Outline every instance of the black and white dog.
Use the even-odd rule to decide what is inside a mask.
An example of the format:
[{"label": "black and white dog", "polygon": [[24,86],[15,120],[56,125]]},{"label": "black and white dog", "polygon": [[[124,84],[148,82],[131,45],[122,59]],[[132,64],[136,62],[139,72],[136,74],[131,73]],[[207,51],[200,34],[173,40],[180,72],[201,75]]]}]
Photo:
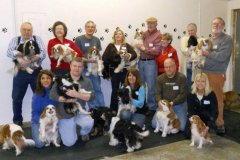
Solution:
[{"label": "black and white dog", "polygon": [[137,111],[136,110],[136,109],[131,103],[130,94],[131,96],[131,90],[130,86],[125,86],[127,87],[123,87],[118,90],[118,98],[120,102],[118,107],[118,111],[117,116],[119,116],[121,111],[124,110],[129,110],[133,112]]},{"label": "black and white dog", "polygon": [[[21,44],[18,45],[16,49],[18,51],[22,53],[23,55],[23,57],[19,57],[15,60],[14,61],[15,65],[14,70],[14,75],[16,76],[20,68],[19,62],[20,63],[24,60],[31,59],[34,55],[38,56],[40,52],[40,49],[36,41],[32,40],[27,40],[25,43]],[[29,68],[31,67],[26,67],[25,70],[30,74],[34,73],[33,72],[33,69]],[[39,65],[36,61],[34,64],[35,67],[39,67]]]},{"label": "black and white dog", "polygon": [[113,114],[111,109],[107,107],[98,107],[97,109],[93,108],[95,109],[90,109],[91,115],[94,120],[94,124],[92,134],[91,132],[91,136],[95,136],[100,135],[98,136],[105,135],[109,131],[111,120],[113,116],[117,116]]},{"label": "black and white dog", "polygon": [[134,123],[132,122],[127,122],[123,120],[119,120],[121,119],[118,117],[113,117],[111,123],[109,132],[110,140],[109,145],[111,146],[115,146],[119,144],[120,143],[125,143],[127,147],[127,152],[132,152],[136,149],[140,149],[142,146],[142,144],[143,138],[148,136],[149,134],[149,130],[145,130],[140,127]]},{"label": "black and white dog", "polygon": [[[79,92],[91,94],[91,92],[87,91],[84,89],[80,89],[79,87],[79,83],[77,82],[75,82],[68,78],[61,77],[57,77],[56,76],[55,81],[57,84],[57,91],[59,95],[65,97],[67,99],[72,99],[73,97],[68,96],[66,93],[68,89],[74,89]],[[84,109],[83,108],[79,102],[75,102],[73,103],[64,103],[64,108],[66,112],[66,113],[73,114],[77,111],[82,114],[92,114]]]}]

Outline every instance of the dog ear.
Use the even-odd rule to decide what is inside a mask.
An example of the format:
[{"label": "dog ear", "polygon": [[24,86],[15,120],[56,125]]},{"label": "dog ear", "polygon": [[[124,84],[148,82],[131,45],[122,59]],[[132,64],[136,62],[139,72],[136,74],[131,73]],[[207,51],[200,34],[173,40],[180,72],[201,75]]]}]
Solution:
[{"label": "dog ear", "polygon": [[64,52],[63,47],[62,46],[58,46],[57,48],[61,56],[62,54],[63,56]]},{"label": "dog ear", "polygon": [[59,120],[60,118],[60,113],[59,108],[55,106],[54,108],[56,112],[56,116]]},{"label": "dog ear", "polygon": [[40,116],[41,119],[46,117],[46,114],[47,106],[46,106]]}]

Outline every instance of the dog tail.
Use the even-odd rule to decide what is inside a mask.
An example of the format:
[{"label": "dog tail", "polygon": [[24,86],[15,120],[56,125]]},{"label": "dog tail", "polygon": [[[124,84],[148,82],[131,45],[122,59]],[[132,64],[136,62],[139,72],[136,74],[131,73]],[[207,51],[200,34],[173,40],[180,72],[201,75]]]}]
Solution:
[{"label": "dog tail", "polygon": [[35,146],[35,142],[31,139],[28,139],[24,138],[24,142],[25,146],[31,146],[29,147],[34,146]]},{"label": "dog tail", "polygon": [[146,137],[150,134],[149,130],[148,130],[141,132],[137,132],[138,135],[142,137]]}]

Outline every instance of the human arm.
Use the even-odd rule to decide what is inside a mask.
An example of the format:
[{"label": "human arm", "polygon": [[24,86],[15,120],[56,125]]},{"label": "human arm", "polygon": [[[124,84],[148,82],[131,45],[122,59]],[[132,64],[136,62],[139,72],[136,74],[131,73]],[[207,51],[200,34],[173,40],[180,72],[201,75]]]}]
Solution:
[{"label": "human arm", "polygon": [[131,103],[133,103],[131,104],[137,108],[142,108],[144,105],[145,99],[145,95],[146,95],[144,86],[141,86],[138,91],[138,95],[137,99],[132,99]]},{"label": "human arm", "polygon": [[178,87],[179,85],[179,93],[172,101],[174,105],[179,104],[181,104],[185,102],[187,97],[188,88],[187,86],[186,77],[182,74],[178,72],[178,73],[175,74],[179,74]]}]

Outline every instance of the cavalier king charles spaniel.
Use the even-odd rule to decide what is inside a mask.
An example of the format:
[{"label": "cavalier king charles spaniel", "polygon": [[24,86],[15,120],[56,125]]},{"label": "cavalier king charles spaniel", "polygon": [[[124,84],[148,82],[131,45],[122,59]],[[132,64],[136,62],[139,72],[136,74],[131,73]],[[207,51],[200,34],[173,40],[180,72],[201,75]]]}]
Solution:
[{"label": "cavalier king charles spaniel", "polygon": [[196,148],[200,149],[202,148],[203,144],[213,144],[213,142],[210,137],[208,133],[209,128],[208,128],[198,115],[194,115],[190,117],[189,120],[191,124],[191,142],[190,146],[194,146],[196,144],[199,146]]},{"label": "cavalier king charles spaniel", "polygon": [[6,124],[1,128],[0,135],[0,143],[3,144],[2,148],[3,150],[7,150],[13,147],[15,147],[16,151],[16,156],[20,155],[22,152],[24,147],[27,146],[35,146],[35,142],[31,139],[27,139],[25,138],[23,129],[19,126],[15,124]]},{"label": "cavalier king charles spaniel", "polygon": [[77,57],[77,52],[75,52],[71,47],[70,49],[69,44],[57,44],[53,46],[51,50],[51,54],[50,57],[55,59],[57,60],[57,64],[56,67],[59,67],[62,61],[63,60],[67,62],[69,62],[75,57]]},{"label": "cavalier king charles spaniel", "polygon": [[87,56],[88,60],[96,61],[96,63],[91,63],[93,62],[87,63],[88,68],[87,66],[87,69],[86,76],[90,76],[90,74],[92,74],[96,76],[96,75],[103,76],[102,73],[102,72],[104,68],[104,67],[101,55],[99,51],[96,46],[94,46],[88,49],[88,54]]},{"label": "cavalier king charles spaniel", "polygon": [[159,110],[156,113],[156,128],[154,131],[155,133],[159,133],[157,132],[162,131],[162,137],[166,137],[168,133],[169,134],[174,134],[178,132],[179,132],[180,126],[180,122],[178,118],[174,112],[173,110],[173,106],[172,102],[170,102],[166,100],[160,100],[158,103]]}]

